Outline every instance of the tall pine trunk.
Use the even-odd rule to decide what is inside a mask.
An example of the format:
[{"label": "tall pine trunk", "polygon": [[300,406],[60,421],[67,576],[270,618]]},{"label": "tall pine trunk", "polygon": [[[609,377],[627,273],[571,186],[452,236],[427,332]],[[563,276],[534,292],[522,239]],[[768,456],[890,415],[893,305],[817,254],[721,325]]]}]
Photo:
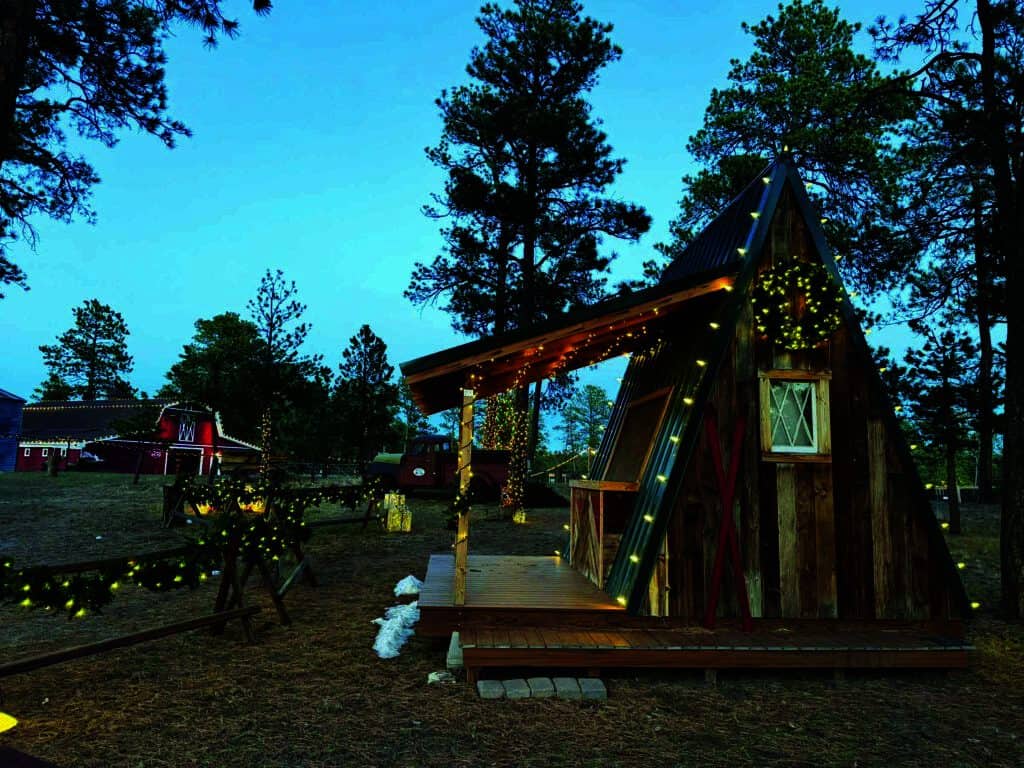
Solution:
[{"label": "tall pine trunk", "polygon": [[997,251],[1003,255],[1007,269],[1006,281],[1007,307],[1005,432],[1003,466],[1003,491],[1000,538],[1002,608],[1008,618],[1020,618],[1024,613],[1024,377],[1020,361],[1022,336],[1020,303],[1013,298],[1024,294],[1021,271],[1024,257],[1024,188],[1023,169],[1019,168],[1016,184],[1011,171],[1011,155],[1002,123],[995,76],[996,64],[995,20],[990,0],[977,0],[977,17],[982,39],[980,75],[983,96],[985,142],[993,175],[995,202],[994,240]]},{"label": "tall pine trunk", "polygon": [[989,254],[984,245],[984,229],[980,201],[976,197],[974,229],[975,260],[977,291],[976,300],[976,319],[979,338],[979,349],[977,437],[978,441],[977,482],[980,502],[988,504],[994,502],[993,475],[993,451],[995,396],[993,385],[993,372],[994,358],[991,331],[991,313],[990,274],[987,261]]},{"label": "tall pine trunk", "polygon": [[[538,232],[537,212],[538,164],[537,150],[531,146],[528,150],[527,161],[524,174],[526,211],[524,221],[521,268],[523,282],[519,310],[519,328],[526,328],[533,324],[535,311],[536,251]],[[524,508],[529,460],[529,404],[530,398],[528,386],[519,386],[516,391],[513,417],[514,421],[508,484],[508,495],[512,502],[507,512],[512,514]]]}]

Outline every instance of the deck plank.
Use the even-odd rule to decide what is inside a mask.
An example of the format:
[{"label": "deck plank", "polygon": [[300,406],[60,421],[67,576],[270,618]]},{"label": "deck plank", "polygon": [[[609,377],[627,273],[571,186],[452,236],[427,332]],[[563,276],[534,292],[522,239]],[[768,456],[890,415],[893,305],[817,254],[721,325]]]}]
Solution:
[{"label": "deck plank", "polygon": [[[530,557],[469,555],[466,608],[525,608],[534,609],[606,611],[624,612],[623,608],[604,592],[558,557]],[[420,594],[419,605],[421,610],[454,606],[454,560],[452,555],[430,555],[426,578]]]},{"label": "deck plank", "polygon": [[974,648],[955,638],[943,638],[912,631],[884,632],[869,629],[834,632],[824,628],[803,635],[783,634],[767,629],[746,633],[731,630],[701,631],[697,628],[678,629],[589,629],[544,627],[518,629],[527,637],[542,635],[546,644],[544,648],[505,648],[487,647],[467,648],[464,653],[466,667],[476,670],[486,667],[514,667],[599,669],[603,667],[628,668],[909,668],[966,667]]}]

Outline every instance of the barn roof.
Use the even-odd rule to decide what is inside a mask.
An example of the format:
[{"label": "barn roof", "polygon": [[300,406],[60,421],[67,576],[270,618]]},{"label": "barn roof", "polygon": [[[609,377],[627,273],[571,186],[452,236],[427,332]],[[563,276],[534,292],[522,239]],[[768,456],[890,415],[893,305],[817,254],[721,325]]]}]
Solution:
[{"label": "barn roof", "polygon": [[163,398],[156,398],[148,400],[129,399],[85,401],[42,401],[24,406],[21,438],[25,440],[71,440],[75,441],[92,440],[114,436],[118,432],[113,426],[118,422],[135,418],[150,411],[154,412],[154,424],[163,408],[171,404],[174,400]]},{"label": "barn roof", "polygon": [[213,414],[217,426],[218,448],[260,450],[256,446],[224,433],[219,416],[206,406],[195,403],[188,403],[169,398],[154,398],[144,400],[128,399],[85,401],[41,401],[24,407],[20,438],[25,441],[68,441],[77,442],[116,439],[120,423],[151,414],[154,427],[166,410],[200,411]]},{"label": "barn roof", "polygon": [[26,402],[25,399],[18,396],[10,392],[0,388],[0,400],[7,400],[21,402]]}]

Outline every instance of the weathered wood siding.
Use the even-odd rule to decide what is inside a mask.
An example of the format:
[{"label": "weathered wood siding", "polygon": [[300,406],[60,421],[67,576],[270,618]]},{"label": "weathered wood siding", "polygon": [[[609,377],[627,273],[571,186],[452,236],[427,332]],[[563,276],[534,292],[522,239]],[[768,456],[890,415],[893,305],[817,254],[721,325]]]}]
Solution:
[{"label": "weathered wood siding", "polygon": [[[927,527],[927,502],[914,495],[911,475],[894,450],[885,411],[890,407],[873,381],[872,360],[844,326],[826,344],[809,351],[787,352],[757,337],[750,310],[743,313],[726,363],[720,371],[707,409],[717,415],[723,461],[728,468],[734,426],[741,414],[746,423],[734,509],[745,579],[753,616],[830,619],[942,619],[954,615],[950,577],[932,550],[938,543]],[[703,431],[689,463],[683,491],[668,530],[669,614],[700,620],[706,605],[722,513],[715,470],[707,436]],[[757,373],[790,369],[829,376],[819,401],[819,422],[825,430],[821,456],[795,455],[791,461],[761,454],[770,435],[762,429],[762,403]],[[782,200],[774,221],[763,268],[767,269],[784,254],[797,259],[817,258],[805,225],[789,200]],[[731,567],[725,569],[718,615],[732,618],[739,615]],[[652,371],[634,397],[668,382]],[[673,366],[653,366],[665,372]]]}]

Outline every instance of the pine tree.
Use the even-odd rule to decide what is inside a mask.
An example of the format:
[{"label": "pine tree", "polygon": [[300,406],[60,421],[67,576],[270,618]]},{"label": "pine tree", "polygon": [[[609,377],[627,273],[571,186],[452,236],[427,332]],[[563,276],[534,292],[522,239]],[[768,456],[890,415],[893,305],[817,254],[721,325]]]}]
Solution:
[{"label": "pine tree", "polygon": [[247,440],[257,440],[262,404],[252,397],[254,382],[259,381],[259,361],[263,358],[262,345],[256,325],[233,312],[226,312],[207,319],[200,319],[195,322],[195,333],[191,342],[184,345],[178,359],[166,374],[167,382],[160,394],[203,404],[215,410],[220,416],[226,432]]},{"label": "pine tree", "polygon": [[688,141],[687,150],[701,166],[696,174],[683,176],[684,195],[678,218],[671,223],[671,240],[658,248],[669,259],[681,252],[692,237],[770,160],[788,151],[798,167],[818,210],[826,220],[825,229],[834,251],[847,257],[840,264],[846,278],[863,291],[885,289],[891,284],[891,270],[902,268],[901,260],[914,258],[892,236],[891,227],[898,213],[894,196],[899,171],[889,147],[892,130],[913,117],[916,103],[903,82],[881,74],[871,59],[854,51],[854,39],[861,25],[848,22],[821,0],[793,0],[755,25],[743,24],[741,28],[753,38],[754,51],[746,61],[732,60],[726,89],[713,89],[702,127]]},{"label": "pine tree", "polygon": [[[67,222],[76,216],[94,217],[88,203],[90,188],[100,180],[86,159],[68,152],[67,128],[72,128],[79,137],[114,147],[121,129],[131,127],[155,136],[168,147],[173,147],[177,136],[191,135],[185,125],[168,117],[163,43],[175,23],[201,27],[207,43],[213,45],[220,34],[231,38],[237,34],[238,22],[223,15],[220,0],[95,0],[69,3],[63,0],[5,0],[0,5],[0,245],[0,287],[11,284],[27,287],[25,273],[9,259],[8,245],[19,233],[34,245],[36,235],[30,219],[40,215]],[[270,11],[270,0],[253,0],[253,9],[260,14]]]},{"label": "pine tree", "polygon": [[387,346],[371,329],[369,325],[363,325],[355,336],[351,337],[348,347],[343,351],[335,391],[342,423],[341,435],[345,452],[353,457],[361,475],[369,458],[386,443],[391,434],[391,427],[398,408],[398,387],[391,382],[395,370],[387,361]]},{"label": "pine tree", "polygon": [[605,427],[611,415],[612,403],[609,399],[608,392],[599,386],[588,384],[575,392],[562,409],[562,423],[561,430],[564,435],[566,450],[575,453],[587,453],[591,458],[600,445]]},{"label": "pine tree", "polygon": [[133,361],[127,350],[128,327],[121,314],[94,298],[73,309],[74,325],[58,337],[56,344],[39,346],[48,372],[48,377],[42,388],[61,383],[70,387],[71,394],[84,400],[111,398],[129,398],[134,396],[134,390],[125,378],[132,371]]},{"label": "pine tree", "polygon": [[51,372],[46,380],[37,387],[33,394],[33,398],[37,401],[64,401],[72,399],[74,395],[74,388],[56,374]]},{"label": "pine tree", "polygon": [[1024,615],[1024,351],[1024,315],[1017,297],[1024,294],[1024,142],[1021,138],[1020,94],[1024,88],[1024,12],[1018,0],[926,0],[923,11],[915,18],[901,18],[895,25],[882,18],[874,29],[877,49],[884,61],[896,61],[908,49],[926,54],[925,63],[904,79],[918,84],[917,93],[933,105],[947,103],[948,97],[941,86],[942,75],[958,62],[970,67],[980,93],[975,106],[959,111],[958,142],[967,142],[978,168],[988,177],[991,191],[991,248],[996,260],[1005,265],[1006,321],[1007,330],[1002,514],[1000,536],[1002,604],[1007,617],[1018,618]]},{"label": "pine tree", "polygon": [[288,408],[289,403],[304,387],[321,362],[318,356],[308,357],[299,353],[311,327],[301,320],[307,307],[298,300],[298,290],[294,281],[287,281],[282,270],[267,269],[259,285],[256,297],[247,303],[247,308],[258,335],[260,359],[255,379],[251,382],[252,396],[260,407],[260,442],[264,463],[263,470],[267,471],[275,440],[275,417]]},{"label": "pine tree", "polygon": [[941,451],[945,463],[950,532],[958,535],[962,531],[957,484],[957,455],[967,443],[972,407],[977,398],[977,348],[968,336],[954,326],[948,315],[943,325],[937,328],[922,322],[913,322],[912,329],[924,339],[920,349],[910,349],[904,357],[908,367],[908,378],[905,388],[913,422],[924,438]]},{"label": "pine tree", "polygon": [[398,392],[398,410],[401,421],[401,427],[403,443],[403,451],[408,450],[409,442],[419,433],[429,429],[429,422],[423,415],[415,401],[405,378],[402,378],[399,383]]},{"label": "pine tree", "polygon": [[[427,151],[429,159],[446,174],[445,189],[426,210],[428,215],[452,220],[443,231],[447,249],[430,264],[417,264],[405,296],[420,304],[442,300],[458,330],[480,336],[528,326],[541,319],[602,297],[610,258],[599,254],[603,236],[636,241],[650,226],[650,218],[641,207],[606,196],[605,191],[620,173],[625,161],[615,158],[586,100],[603,68],[621,58],[621,51],[609,38],[612,27],[582,15],[582,6],[572,0],[517,0],[509,10],[488,2],[476,20],[487,41],[472,51],[467,71],[472,82],[442,93],[437,102],[444,124],[440,143]],[[525,484],[529,446],[528,394],[525,388],[517,391],[511,485]],[[515,505],[521,500],[524,486],[509,489]],[[539,419],[540,390],[534,394],[534,412]]]}]

